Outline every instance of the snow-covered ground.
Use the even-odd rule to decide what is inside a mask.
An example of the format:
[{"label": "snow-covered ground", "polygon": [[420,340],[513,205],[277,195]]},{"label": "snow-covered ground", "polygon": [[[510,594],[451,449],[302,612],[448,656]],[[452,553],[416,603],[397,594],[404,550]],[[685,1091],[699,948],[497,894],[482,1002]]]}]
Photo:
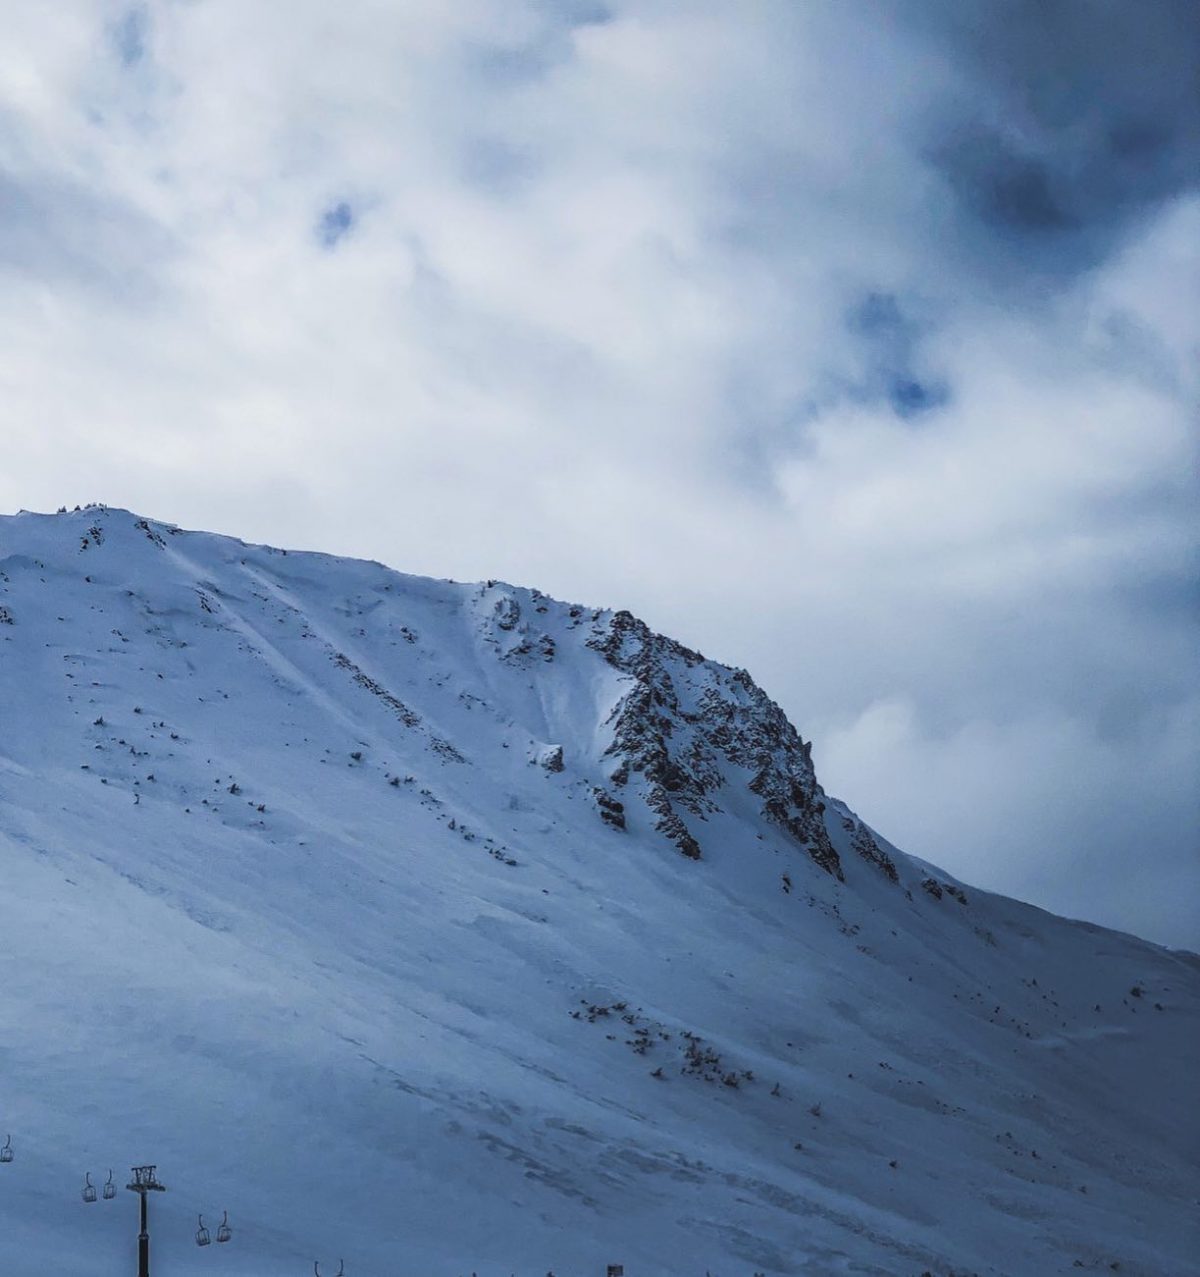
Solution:
[{"label": "snow-covered ground", "polygon": [[[154,1277],[333,1273],[343,1257],[347,1277],[459,1274],[583,1277],[622,1262],[628,1277],[825,1273],[1030,1275],[1091,1271],[1163,1277],[1197,1273],[1199,959],[965,887],[891,847],[815,786],[806,747],[752,681],[614,616],[497,583],[464,585],[399,575],[377,564],[275,550],[144,521],[123,510],[0,518],[0,1140],[11,1130],[15,1161],[0,1166],[0,1270],[8,1277],[132,1274],[136,1198],[82,1203],[82,1180],[154,1161],[169,1191],[152,1201]],[[197,1212],[213,1230],[229,1210],[231,1245],[194,1246]],[[1153,847],[1130,848],[1153,874]]]}]

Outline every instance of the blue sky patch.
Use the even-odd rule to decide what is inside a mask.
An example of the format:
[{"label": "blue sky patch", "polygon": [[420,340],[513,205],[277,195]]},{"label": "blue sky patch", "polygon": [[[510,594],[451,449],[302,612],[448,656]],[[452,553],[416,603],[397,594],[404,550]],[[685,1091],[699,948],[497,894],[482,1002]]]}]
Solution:
[{"label": "blue sky patch", "polygon": [[921,340],[926,327],[903,308],[895,294],[873,291],[865,295],[848,313],[846,322],[849,332],[858,339],[865,369],[855,391],[865,399],[885,399],[895,416],[907,421],[944,406],[950,398],[949,385],[942,380],[919,372]]},{"label": "blue sky patch", "polygon": [[949,390],[945,383],[936,381],[926,382],[906,375],[896,375],[891,379],[887,389],[887,398],[896,416],[907,420],[945,405],[949,398]]},{"label": "blue sky patch", "polygon": [[327,209],[322,215],[318,224],[317,235],[320,244],[327,249],[333,249],[351,230],[355,224],[355,214],[350,202],[340,201]]},{"label": "blue sky patch", "polygon": [[127,10],[112,28],[112,44],[123,66],[133,68],[143,61],[146,56],[149,31],[149,16],[144,7],[137,6]]}]

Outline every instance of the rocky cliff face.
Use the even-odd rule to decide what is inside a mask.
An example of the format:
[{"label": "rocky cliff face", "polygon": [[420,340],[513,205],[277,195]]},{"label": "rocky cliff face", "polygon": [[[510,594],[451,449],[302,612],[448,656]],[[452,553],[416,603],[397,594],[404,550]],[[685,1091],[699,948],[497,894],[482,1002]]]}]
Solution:
[{"label": "rocky cliff face", "polygon": [[[779,706],[744,671],[723,666],[656,632],[627,611],[587,610],[548,599],[538,591],[522,591],[490,580],[482,589],[492,610],[485,615],[492,645],[507,664],[552,663],[559,645],[547,630],[559,624],[575,641],[582,632],[586,648],[597,654],[620,676],[616,700],[602,718],[610,734],[591,793],[600,819],[613,828],[625,829],[631,807],[645,807],[654,829],[689,860],[702,859],[708,821],[738,789],[755,796],[760,814],[824,871],[844,882],[842,861],[830,835],[828,800],[815,775],[809,742],[805,742]],[[852,816],[838,816],[837,824],[851,835],[849,847],[896,882],[896,866],[865,825]],[[548,745],[541,760],[548,773],[563,771],[563,748]]]},{"label": "rocky cliff face", "polygon": [[619,789],[638,776],[645,782],[644,801],[657,818],[655,827],[688,858],[699,859],[704,851],[694,826],[718,808],[724,788],[741,782],[762,800],[762,813],[789,834],[823,870],[843,879],[841,864],[824,824],[825,802],[812,765],[811,750],[782,712],[743,670],[728,670],[671,639],[652,633],[645,624],[624,610],[597,620],[587,644],[632,682],[612,713],[611,781]]}]

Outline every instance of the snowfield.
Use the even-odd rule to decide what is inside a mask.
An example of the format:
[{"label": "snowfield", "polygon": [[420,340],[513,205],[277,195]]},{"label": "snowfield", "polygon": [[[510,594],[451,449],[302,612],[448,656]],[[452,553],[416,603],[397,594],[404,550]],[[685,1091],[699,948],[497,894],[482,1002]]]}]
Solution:
[{"label": "snowfield", "polygon": [[[529,589],[420,579],[371,563],[257,547],[99,507],[0,519],[0,1134],[11,1132],[14,1161],[0,1166],[0,1269],[6,1277],[105,1277],[136,1272],[129,1166],[153,1161],[169,1191],[151,1202],[154,1276],[300,1277],[345,1262],[345,1277],[601,1275],[616,1262],[632,1277],[748,1277],[757,1274],[1119,1274],[1134,1277],[1198,1274],[1200,959],[978,891],[897,850],[819,788],[808,747],[751,679],[651,633],[628,615],[559,603]],[[115,1201],[81,1202],[85,1171],[100,1185],[111,1167],[121,1188]],[[230,1245],[195,1246],[198,1213],[213,1232],[229,1211]],[[1154,873],[1154,847],[1129,848]]]}]

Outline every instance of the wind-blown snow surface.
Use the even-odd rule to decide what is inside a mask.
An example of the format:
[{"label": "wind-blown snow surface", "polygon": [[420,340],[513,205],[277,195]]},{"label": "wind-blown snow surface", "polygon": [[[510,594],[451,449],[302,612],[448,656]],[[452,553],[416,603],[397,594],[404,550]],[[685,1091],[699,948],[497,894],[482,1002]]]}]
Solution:
[{"label": "wind-blown snow surface", "polygon": [[[630,1277],[712,1273],[1047,1274],[1086,1270],[1162,1276],[1200,1272],[1195,1257],[1198,959],[967,888],[892,848],[817,787],[805,745],[750,679],[650,634],[629,616],[568,606],[505,584],[463,585],[403,576],[375,564],[273,550],[144,521],[122,510],[0,519],[0,1138],[11,1129],[16,1160],[0,1167],[0,1266],[7,1277],[130,1273],[136,1199],[82,1204],[81,1177],[153,1160],[170,1191],[152,1201],[155,1277],[212,1272],[277,1277],[346,1264],[346,1274],[590,1274],[621,1261]],[[196,1212],[214,1229],[226,1208],[235,1231],[230,1246],[194,1247]],[[1130,848],[1154,872],[1152,847]]]}]

